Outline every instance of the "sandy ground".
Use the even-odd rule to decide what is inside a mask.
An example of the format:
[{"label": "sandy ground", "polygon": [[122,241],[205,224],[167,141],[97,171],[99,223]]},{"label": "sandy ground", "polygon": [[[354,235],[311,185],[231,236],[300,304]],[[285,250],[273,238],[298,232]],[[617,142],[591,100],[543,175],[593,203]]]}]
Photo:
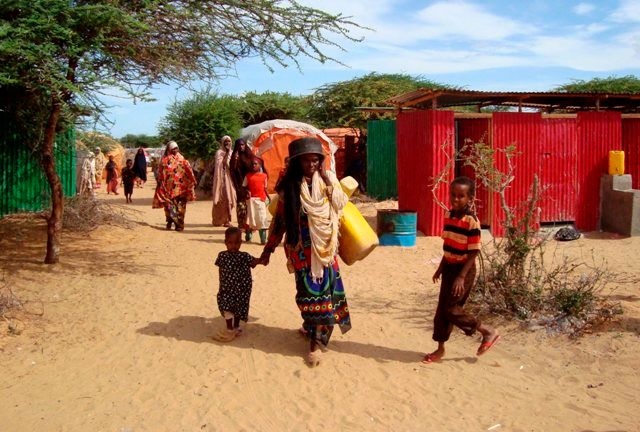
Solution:
[{"label": "sandy ground", "polygon": [[[444,362],[425,366],[419,362],[426,351],[432,350],[431,325],[438,289],[430,280],[442,247],[438,238],[419,237],[417,248],[377,248],[367,260],[343,268],[354,328],[344,336],[337,331],[320,368],[309,369],[302,359],[308,344],[296,332],[301,322],[294,300],[294,284],[280,249],[273,255],[270,266],[255,269],[250,321],[243,336],[226,346],[209,338],[224,324],[216,308],[217,274],[212,261],[223,246],[222,229],[210,227],[210,202],[204,199],[188,206],[186,232],[165,232],[163,211],[150,209],[153,181],[143,189],[135,189],[131,215],[136,221],[132,229],[105,227],[88,234],[65,233],[61,264],[52,267],[40,264],[45,240],[44,224],[17,219],[0,221],[0,264],[5,282],[37,312],[43,302],[44,316],[28,318],[21,335],[8,337],[4,326],[0,338],[0,431],[298,431],[303,430],[486,431],[640,431],[640,339],[640,295],[637,286],[622,286],[611,295],[622,302],[626,313],[620,321],[575,341],[562,336],[550,337],[543,331],[532,332],[497,322],[505,338],[483,358],[474,356],[479,341],[455,330]],[[560,246],[563,253],[588,256],[593,250],[616,267],[640,276],[640,238],[624,238],[594,233],[588,238]],[[259,256],[260,245],[245,244],[242,249]],[[122,203],[125,199],[102,194],[100,198]],[[364,206],[364,214],[374,218],[376,208]]]}]

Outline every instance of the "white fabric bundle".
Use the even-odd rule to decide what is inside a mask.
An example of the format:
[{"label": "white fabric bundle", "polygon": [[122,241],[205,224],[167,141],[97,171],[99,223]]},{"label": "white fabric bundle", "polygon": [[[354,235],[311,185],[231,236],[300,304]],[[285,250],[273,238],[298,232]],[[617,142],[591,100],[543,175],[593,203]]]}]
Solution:
[{"label": "white fabric bundle", "polygon": [[300,194],[302,207],[308,218],[312,248],[311,265],[311,274],[315,281],[322,281],[324,268],[331,265],[338,250],[338,236],[340,219],[342,215],[342,211],[348,200],[347,195],[343,192],[335,174],[327,170],[327,175],[333,187],[330,201],[327,195],[327,186],[318,172],[314,173],[311,183],[311,191],[305,181],[302,182]]}]

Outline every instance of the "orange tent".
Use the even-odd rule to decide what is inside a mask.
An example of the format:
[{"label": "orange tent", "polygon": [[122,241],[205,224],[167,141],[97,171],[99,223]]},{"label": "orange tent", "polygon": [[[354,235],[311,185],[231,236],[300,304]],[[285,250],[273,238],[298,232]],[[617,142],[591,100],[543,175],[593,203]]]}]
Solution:
[{"label": "orange tent", "polygon": [[268,188],[270,193],[274,192],[276,182],[281,171],[284,167],[284,160],[288,155],[288,144],[298,138],[309,136],[316,137],[322,142],[325,155],[325,168],[335,171],[335,163],[334,154],[337,149],[335,143],[320,130],[308,124],[290,120],[270,120],[259,124],[248,126],[241,131],[241,136],[256,155],[264,160],[266,170],[269,177]]}]

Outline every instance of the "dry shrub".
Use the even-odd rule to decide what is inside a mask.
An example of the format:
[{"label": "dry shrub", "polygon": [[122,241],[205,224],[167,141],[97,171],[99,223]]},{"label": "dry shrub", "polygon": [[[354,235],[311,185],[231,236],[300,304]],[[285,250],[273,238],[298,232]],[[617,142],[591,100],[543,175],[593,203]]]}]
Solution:
[{"label": "dry shrub", "polygon": [[9,286],[4,280],[4,277],[0,285],[0,318],[6,322],[7,328],[7,333],[11,335],[17,335],[21,333],[22,329],[19,319],[12,315],[13,313],[24,310],[24,305],[14,293]]},{"label": "dry shrub", "polygon": [[[633,277],[610,271],[604,261],[597,261],[593,256],[590,263],[571,259],[565,256],[558,262],[552,258],[545,264],[544,250],[549,238],[543,237],[522,247],[519,251],[505,246],[505,242],[496,241],[490,251],[482,251],[480,274],[472,299],[475,307],[482,313],[491,313],[524,321],[531,329],[541,326],[553,331],[577,336],[621,314],[622,310],[620,303],[611,301],[604,294],[610,286],[638,282]],[[516,277],[508,277],[508,263],[514,255],[520,257],[525,254],[523,273]]]},{"label": "dry shrub", "polygon": [[130,227],[132,222],[128,217],[127,213],[135,210],[112,204],[87,196],[73,196],[75,197],[66,198],[63,215],[63,228],[68,230],[84,232],[93,230],[102,225],[106,225]]}]

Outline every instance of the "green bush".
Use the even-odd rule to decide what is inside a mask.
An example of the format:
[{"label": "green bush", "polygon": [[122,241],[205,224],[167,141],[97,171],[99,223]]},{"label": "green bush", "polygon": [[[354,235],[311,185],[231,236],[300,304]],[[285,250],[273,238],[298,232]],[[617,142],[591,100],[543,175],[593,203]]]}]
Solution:
[{"label": "green bush", "polygon": [[162,119],[159,130],[160,139],[165,143],[170,140],[176,141],[180,147],[182,153],[189,157],[211,158],[219,146],[219,142],[222,136],[229,135],[233,137],[237,136],[242,126],[238,98],[231,96],[223,96],[207,91],[195,93],[192,97],[183,101],[174,102],[168,109],[168,114]]}]

